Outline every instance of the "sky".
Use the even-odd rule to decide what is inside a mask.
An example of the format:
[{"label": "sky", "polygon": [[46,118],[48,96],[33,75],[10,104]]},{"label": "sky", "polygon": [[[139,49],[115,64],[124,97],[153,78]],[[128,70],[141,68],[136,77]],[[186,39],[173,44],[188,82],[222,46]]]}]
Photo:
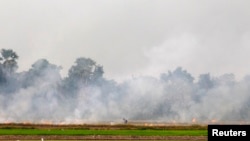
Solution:
[{"label": "sky", "polygon": [[19,66],[18,71],[25,71],[29,69],[34,62],[42,58],[46,58],[50,63],[62,66],[61,75],[66,77],[69,69],[73,65],[75,60],[80,57],[85,57],[93,59],[98,64],[103,66],[106,78],[120,81],[143,75],[157,76],[162,73],[181,67],[197,78],[200,74],[209,73],[213,76],[217,76],[227,73],[233,73],[238,80],[246,75],[250,74],[250,8],[250,0],[34,0],[0,0],[0,48],[12,49],[19,55],[18,64]]}]

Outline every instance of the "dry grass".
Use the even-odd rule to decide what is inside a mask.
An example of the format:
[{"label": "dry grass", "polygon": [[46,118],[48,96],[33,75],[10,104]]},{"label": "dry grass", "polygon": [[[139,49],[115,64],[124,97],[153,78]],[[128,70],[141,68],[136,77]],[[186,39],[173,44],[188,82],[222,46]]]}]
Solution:
[{"label": "dry grass", "polygon": [[110,130],[108,129],[117,130],[121,129],[128,130],[138,130],[142,129],[163,130],[207,130],[207,125],[191,124],[146,124],[132,124],[134,123],[128,124],[117,124],[113,125],[107,124],[41,124],[21,123],[3,123],[1,124],[0,125],[0,129],[12,129],[16,128],[16,129],[20,128],[27,129],[91,129]]}]

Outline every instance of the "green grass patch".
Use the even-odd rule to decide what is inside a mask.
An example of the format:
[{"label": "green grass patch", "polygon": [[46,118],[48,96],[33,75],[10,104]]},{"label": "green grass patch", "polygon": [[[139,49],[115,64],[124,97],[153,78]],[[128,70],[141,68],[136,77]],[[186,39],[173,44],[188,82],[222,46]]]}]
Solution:
[{"label": "green grass patch", "polygon": [[91,130],[83,129],[64,129],[66,130],[60,129],[0,129],[0,135],[125,135],[130,136],[128,135],[139,136],[207,136],[207,130],[153,130],[149,129],[145,130],[122,130],[124,129],[118,130],[95,130],[89,129]]}]

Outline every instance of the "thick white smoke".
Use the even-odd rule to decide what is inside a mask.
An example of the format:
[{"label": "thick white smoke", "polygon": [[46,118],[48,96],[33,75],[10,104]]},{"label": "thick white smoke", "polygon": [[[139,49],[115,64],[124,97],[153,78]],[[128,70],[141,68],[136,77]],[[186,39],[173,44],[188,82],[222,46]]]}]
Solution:
[{"label": "thick white smoke", "polygon": [[[249,122],[250,116],[250,94],[250,80],[247,76],[242,80],[236,81],[233,74],[226,74],[216,77],[209,74],[201,74],[198,80],[194,82],[194,77],[185,70],[180,67],[168,72],[162,72],[157,78],[152,76],[140,76],[120,83],[103,78],[102,73],[102,68],[86,58],[82,58],[82,63],[79,59],[77,64],[73,66],[69,72],[69,76],[62,78],[59,73],[60,67],[49,63],[46,59],[39,60],[32,65],[31,69],[26,72],[16,73],[7,76],[3,75],[0,77],[7,79],[0,83],[0,122],[14,122],[51,123],[83,123],[113,121],[120,121],[123,117],[133,121],[148,121],[171,122],[190,123],[195,121],[201,123],[214,121],[221,122]],[[91,74],[87,74],[86,68],[94,72]],[[95,66],[95,68],[90,67]]]}]

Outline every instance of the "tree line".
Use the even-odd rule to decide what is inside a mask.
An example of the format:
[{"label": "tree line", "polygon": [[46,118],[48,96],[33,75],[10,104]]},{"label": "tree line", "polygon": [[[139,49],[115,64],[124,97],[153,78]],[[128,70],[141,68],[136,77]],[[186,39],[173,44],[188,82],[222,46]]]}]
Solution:
[{"label": "tree line", "polygon": [[104,71],[102,66],[98,64],[90,58],[80,57],[75,60],[75,64],[70,68],[68,72],[68,77],[62,78],[60,74],[61,67],[50,63],[47,59],[43,58],[38,60],[32,64],[31,68],[27,71],[21,72],[17,72],[18,66],[17,59],[18,61],[19,57],[16,52],[11,49],[1,49],[0,64],[0,85],[1,91],[9,92],[13,92],[18,89],[22,88],[26,88],[35,84],[38,79],[43,79],[43,77],[52,77],[64,91],[70,91],[71,94],[75,90],[79,89],[80,87],[94,85],[100,85],[104,82],[107,82],[107,80],[103,78]]}]

